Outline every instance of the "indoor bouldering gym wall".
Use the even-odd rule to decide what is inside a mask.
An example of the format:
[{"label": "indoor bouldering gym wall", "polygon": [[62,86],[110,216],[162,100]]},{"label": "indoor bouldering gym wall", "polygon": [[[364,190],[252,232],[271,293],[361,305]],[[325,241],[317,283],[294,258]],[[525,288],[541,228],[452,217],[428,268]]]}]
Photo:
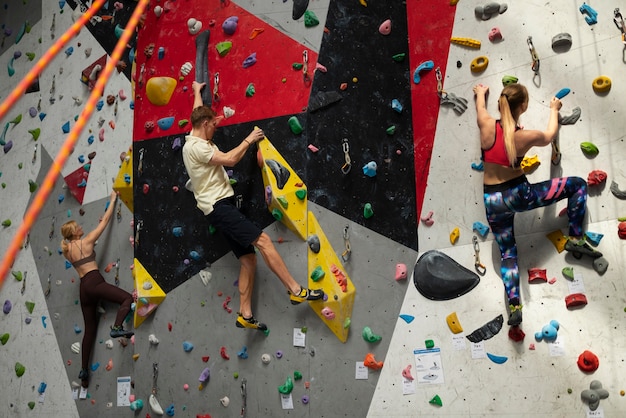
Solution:
[{"label": "indoor bouldering gym wall", "polygon": [[[79,417],[158,416],[221,417],[622,416],[626,413],[622,321],[626,299],[620,273],[624,268],[624,122],[620,112],[626,90],[619,76],[626,66],[623,19],[618,4],[554,2],[540,5],[469,1],[282,0],[40,1],[7,0],[0,9],[2,29],[0,95],[2,225],[0,239],[5,274],[0,280],[3,416]],[[587,255],[579,259],[561,248],[568,227],[564,201],[515,216],[524,321],[520,327],[509,327],[500,271],[500,253],[486,220],[482,192],[482,164],[472,87],[479,83],[490,86],[486,109],[495,116],[502,83],[516,80],[528,88],[530,100],[521,122],[525,129],[546,129],[550,97],[561,94],[560,127],[555,146],[535,147],[526,153],[525,171],[532,183],[560,176],[581,176],[589,185],[585,223],[587,238],[603,255],[603,271]],[[190,86],[195,79],[206,82],[202,100],[224,117],[213,140],[224,152],[240,143],[257,126],[267,136],[227,171],[243,213],[265,230],[299,284],[324,287],[329,299],[294,307],[280,282],[259,256],[253,303],[254,315],[269,326],[267,333],[237,328],[239,262],[196,206],[181,157],[194,97]],[[97,261],[105,281],[133,293],[135,305],[124,326],[136,332],[132,340],[108,336],[118,305],[102,302],[88,389],[79,388],[84,327],[79,298],[80,277],[60,252],[61,224],[73,219],[91,231],[103,216],[112,189],[120,193],[110,223],[96,244]],[[81,26],[74,25],[98,3],[103,6]],[[127,35],[116,59],[115,45]],[[146,8],[137,22],[132,13]],[[106,80],[101,96],[96,86]]]}]

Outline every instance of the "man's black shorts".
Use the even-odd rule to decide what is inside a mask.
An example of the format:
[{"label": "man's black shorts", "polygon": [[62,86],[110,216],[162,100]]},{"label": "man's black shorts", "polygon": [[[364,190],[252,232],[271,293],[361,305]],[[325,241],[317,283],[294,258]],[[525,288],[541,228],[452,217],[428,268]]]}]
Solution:
[{"label": "man's black shorts", "polygon": [[234,197],[222,199],[214,204],[214,210],[206,217],[209,223],[219,231],[227,241],[231,249],[237,258],[247,254],[255,253],[255,250],[252,244],[261,235],[262,231],[259,227],[243,215],[236,206]]}]

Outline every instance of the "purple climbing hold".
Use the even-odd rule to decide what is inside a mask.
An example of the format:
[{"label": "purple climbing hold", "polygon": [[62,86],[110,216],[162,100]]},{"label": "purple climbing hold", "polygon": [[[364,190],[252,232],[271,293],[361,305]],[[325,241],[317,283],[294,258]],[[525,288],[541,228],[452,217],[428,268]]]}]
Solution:
[{"label": "purple climbing hold", "polygon": [[4,145],[3,149],[5,154],[9,152],[11,149],[13,145],[12,141],[10,140]]},{"label": "purple climbing hold", "polygon": [[4,314],[8,314],[11,310],[12,308],[12,304],[9,299],[4,302],[3,309]]},{"label": "purple climbing hold", "polygon": [[179,150],[182,146],[182,142],[180,137],[178,137],[174,139],[172,146],[172,150]]},{"label": "purple climbing hold", "polygon": [[34,118],[37,114],[37,109],[34,107],[30,107],[29,110],[29,115]]},{"label": "purple climbing hold", "polygon": [[18,59],[22,55],[21,51],[15,51],[13,55],[14,59]]},{"label": "purple climbing hold", "polygon": [[238,17],[236,16],[231,16],[224,21],[222,25],[222,28],[225,34],[229,35],[233,35],[235,32],[237,28],[238,21]]},{"label": "purple climbing hold", "polygon": [[255,64],[257,61],[256,56],[256,52],[255,52],[251,54],[243,61],[243,68],[248,68]]},{"label": "purple climbing hold", "polygon": [[210,376],[210,370],[207,366],[201,373],[198,380],[202,383],[206,383],[209,380]]}]

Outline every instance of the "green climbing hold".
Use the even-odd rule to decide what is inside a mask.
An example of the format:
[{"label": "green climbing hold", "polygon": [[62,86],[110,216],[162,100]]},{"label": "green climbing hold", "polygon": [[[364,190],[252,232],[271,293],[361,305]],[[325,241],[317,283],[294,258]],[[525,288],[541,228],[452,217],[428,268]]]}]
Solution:
[{"label": "green climbing hold", "polygon": [[119,24],[115,26],[114,31],[116,38],[119,39],[122,35],[124,31],[124,27],[123,29]]},{"label": "green climbing hold", "polygon": [[17,116],[12,120],[9,123],[16,125],[20,123],[22,119],[22,115],[20,114]]},{"label": "green climbing hold", "polygon": [[598,155],[599,151],[599,150],[596,145],[590,142],[587,141],[580,143],[580,147],[583,153],[589,156],[594,156]]},{"label": "green climbing hold", "polygon": [[29,180],[29,187],[30,193],[31,193],[35,192],[38,187],[37,183],[32,180]]},{"label": "green climbing hold", "polygon": [[[9,219],[7,219],[3,221],[2,224],[3,227],[7,227],[11,226],[11,220]],[[3,182],[3,187],[4,189],[5,185]]]},{"label": "green climbing hold", "polygon": [[18,362],[16,362],[15,367],[15,371],[17,376],[20,377],[25,373],[25,366]]},{"label": "green climbing hold", "polygon": [[293,69],[297,71],[301,70],[303,68],[303,64],[301,63],[293,63],[292,66]]},{"label": "green climbing hold", "polygon": [[371,218],[374,214],[374,212],[371,204],[370,203],[366,203],[364,207],[363,216],[367,219]]},{"label": "green climbing hold", "polygon": [[343,325],[344,329],[346,329],[350,327],[351,325],[351,318],[349,317],[348,316],[345,320]]},{"label": "green climbing hold", "polygon": [[396,54],[392,57],[394,61],[399,62],[403,62],[406,56],[406,53],[398,53],[400,54]]},{"label": "green climbing hold", "polygon": [[562,269],[562,273],[564,277],[570,280],[574,280],[574,271],[573,267],[565,267]]},{"label": "green climbing hold", "polygon": [[295,381],[302,379],[302,373],[296,370],[295,372],[294,370],[294,380],[297,380]]},{"label": "green climbing hold", "polygon": [[255,87],[253,83],[249,83],[246,89],[246,94],[245,92],[246,97],[250,97],[254,96],[255,92]]},{"label": "green climbing hold", "polygon": [[8,341],[10,337],[10,334],[8,333],[6,333],[0,336],[0,343],[3,345],[5,345]]},{"label": "green climbing hold", "polygon": [[434,347],[434,341],[431,339],[427,339],[429,340],[425,340],[425,347],[428,349],[430,349]]},{"label": "green climbing hold", "polygon": [[362,335],[363,339],[367,342],[373,343],[379,341],[383,338],[379,335],[377,335],[373,333],[370,327],[366,326],[363,328]]},{"label": "green climbing hold", "polygon": [[302,133],[303,131],[302,125],[300,123],[297,117],[293,116],[289,118],[288,123],[291,130],[294,134],[298,135]]},{"label": "green climbing hold", "polygon": [[442,401],[439,395],[435,395],[429,402],[431,404],[439,406],[443,406]]},{"label": "green climbing hold", "polygon": [[307,190],[305,189],[300,189],[296,191],[295,194],[298,199],[303,200],[306,198],[307,194]]},{"label": "green climbing hold", "polygon": [[311,273],[310,278],[315,282],[316,282],[322,279],[325,275],[325,273],[321,266],[317,266]]},{"label": "green climbing hold", "polygon": [[32,314],[35,306],[35,302],[29,301],[25,301],[25,305],[30,314]]},{"label": "green climbing hold", "polygon": [[518,78],[514,76],[508,75],[506,75],[502,77],[502,82],[503,86],[507,86],[511,84],[514,84],[518,82]]},{"label": "green climbing hold", "polygon": [[90,172],[91,164],[89,163],[87,163],[83,165],[83,169],[87,172]]},{"label": "green climbing hold", "polygon": [[308,327],[304,326],[302,327],[300,328],[302,329],[300,329],[302,333],[306,334],[308,330]]},{"label": "green climbing hold", "polygon": [[226,56],[231,49],[232,47],[232,42],[228,41],[223,41],[225,42],[220,42],[216,44],[216,49],[220,57],[222,57]]},{"label": "green climbing hold", "polygon": [[21,162],[19,163],[18,164],[18,169],[20,169],[20,171],[23,167],[23,163]]},{"label": "green climbing hold", "polygon": [[277,221],[281,221],[283,216],[282,212],[278,209],[274,208],[271,213],[272,213],[272,215]]},{"label": "green climbing hold", "polygon": [[37,128],[27,131],[32,135],[32,139],[35,141],[37,141],[40,135],[41,130],[39,129],[41,128]]},{"label": "green climbing hold", "polygon": [[289,203],[286,198],[282,196],[278,196],[277,199],[277,200],[281,206],[285,209],[287,209]]},{"label": "green climbing hold", "polygon": [[283,394],[290,394],[292,391],[294,386],[291,377],[287,377],[285,384],[278,387],[278,391]]},{"label": "green climbing hold", "polygon": [[12,271],[11,273],[16,280],[21,282],[23,279],[23,273],[20,271]]},{"label": "green climbing hold", "polygon": [[208,229],[210,234],[212,235],[216,233],[217,230],[216,229],[213,225],[209,225]]},{"label": "green climbing hold", "polygon": [[[6,183],[2,183],[1,186],[3,189],[6,188]],[[3,226],[8,226],[11,224],[7,225],[4,225],[4,224],[3,222]]]},{"label": "green climbing hold", "polygon": [[35,405],[36,405],[34,401],[30,401],[28,404],[28,407],[32,410],[34,409]]},{"label": "green climbing hold", "polygon": [[26,52],[25,54],[27,57],[29,61],[33,61],[36,55],[34,54],[36,53],[30,52]]},{"label": "green climbing hold", "polygon": [[320,23],[319,20],[315,14],[315,13],[309,10],[306,10],[304,14],[304,21],[305,27],[312,27],[316,26]]},{"label": "green climbing hold", "polygon": [[393,135],[395,133],[396,127],[397,126],[393,125],[391,126],[386,129],[386,133],[389,135]]},{"label": "green climbing hold", "polygon": [[187,119],[183,119],[178,122],[179,129],[180,128],[182,128],[186,126],[189,122],[189,120]]},{"label": "green climbing hold", "polygon": [[238,182],[237,181],[236,179],[232,178],[230,178],[229,181],[231,185],[232,186],[236,186]]}]

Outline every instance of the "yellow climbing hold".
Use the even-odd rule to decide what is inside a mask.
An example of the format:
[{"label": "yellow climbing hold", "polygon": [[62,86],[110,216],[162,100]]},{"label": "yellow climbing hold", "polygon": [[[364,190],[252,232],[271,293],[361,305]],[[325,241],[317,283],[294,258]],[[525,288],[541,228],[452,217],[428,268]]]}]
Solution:
[{"label": "yellow climbing hold", "polygon": [[467,47],[479,49],[481,46],[481,42],[478,40],[470,38],[464,37],[452,37],[450,42]]},{"label": "yellow climbing hold", "polygon": [[533,155],[535,156],[525,156],[520,164],[520,168],[525,172],[523,173],[529,173],[535,169],[540,165],[540,162],[537,155]]},{"label": "yellow climbing hold", "polygon": [[563,234],[561,230],[556,230],[546,235],[547,237],[553,244],[559,253],[563,252],[564,250],[565,244],[567,241],[567,237]]},{"label": "yellow climbing hold", "polygon": [[488,58],[485,56],[479,56],[472,61],[470,67],[471,71],[475,73],[484,71],[487,67],[489,62]]},{"label": "yellow climbing hold", "polygon": [[595,78],[592,83],[593,90],[597,93],[603,93],[608,92],[611,88],[612,83],[610,78],[606,76],[600,76],[596,78]]},{"label": "yellow climbing hold", "polygon": [[156,106],[163,106],[168,104],[177,85],[177,81],[173,78],[169,77],[154,77],[149,79],[146,85],[146,94],[149,101]]},{"label": "yellow climbing hold", "polygon": [[458,319],[456,312],[453,312],[446,317],[446,321],[452,333],[457,334],[463,332],[463,329]]},{"label": "yellow climbing hold", "polygon": [[450,241],[454,246],[458,240],[460,235],[460,231],[458,227],[455,227],[451,233],[450,234]]}]

